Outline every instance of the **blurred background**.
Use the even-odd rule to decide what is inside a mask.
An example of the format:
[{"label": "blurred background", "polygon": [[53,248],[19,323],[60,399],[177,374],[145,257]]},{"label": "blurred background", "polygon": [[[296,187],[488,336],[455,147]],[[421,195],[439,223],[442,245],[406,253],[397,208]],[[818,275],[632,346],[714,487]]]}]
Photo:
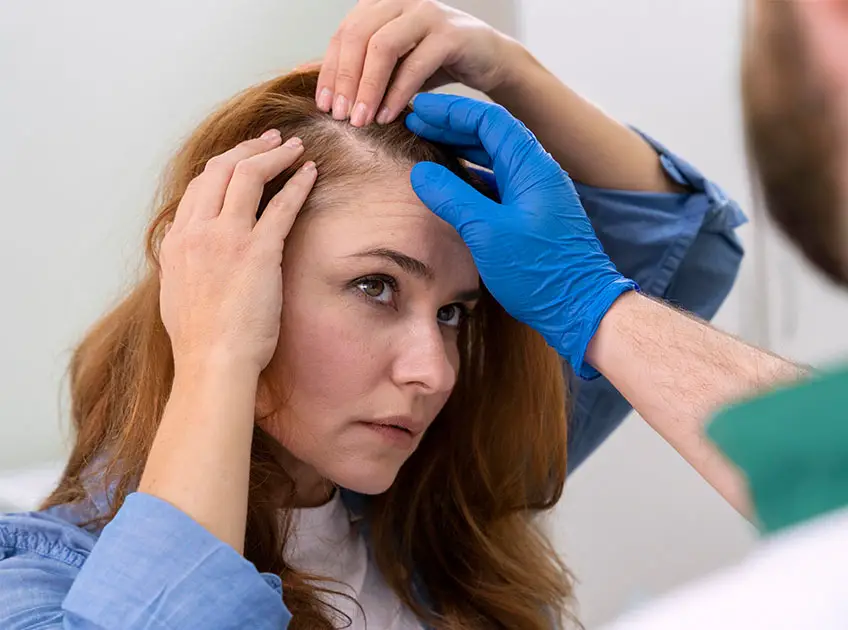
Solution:
[{"label": "blurred background", "polygon": [[[0,3],[0,74],[5,82],[0,105],[0,189],[3,193],[0,268],[3,296],[0,326],[0,510],[30,509],[48,490],[60,470],[68,435],[64,376],[71,349],[89,325],[122,294],[141,261],[141,242],[159,172],[182,138],[217,104],[244,87],[322,55],[329,38],[355,0],[237,0],[117,2],[106,0],[10,0]],[[749,252],[740,279],[717,320],[718,326],[794,359],[822,366],[848,351],[837,334],[848,320],[848,301],[815,276],[756,213],[741,138],[738,68],[743,21],[743,0],[454,0],[447,2],[486,20],[521,40],[564,81],[620,119],[640,127],[701,168],[742,204],[753,221],[740,232]],[[579,581],[580,617],[589,630],[641,601],[742,557],[753,541],[752,529],[637,417],[633,417],[571,479],[551,524],[557,544]]]}]

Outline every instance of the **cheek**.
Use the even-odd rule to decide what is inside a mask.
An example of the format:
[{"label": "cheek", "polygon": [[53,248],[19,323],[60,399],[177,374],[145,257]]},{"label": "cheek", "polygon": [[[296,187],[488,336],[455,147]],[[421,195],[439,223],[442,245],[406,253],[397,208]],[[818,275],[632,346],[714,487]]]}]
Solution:
[{"label": "cheek", "polygon": [[374,348],[375,344],[370,332],[336,304],[332,307],[294,308],[285,313],[281,329],[281,341],[284,345],[283,362],[292,381],[296,402],[311,406],[306,411],[321,413],[334,412],[341,414],[350,413],[344,409],[369,392],[380,376],[379,357]]}]

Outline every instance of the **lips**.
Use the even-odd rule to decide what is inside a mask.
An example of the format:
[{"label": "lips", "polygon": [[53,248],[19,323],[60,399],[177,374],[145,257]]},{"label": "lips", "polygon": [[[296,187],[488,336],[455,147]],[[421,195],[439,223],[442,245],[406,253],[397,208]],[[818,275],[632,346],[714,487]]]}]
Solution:
[{"label": "lips", "polygon": [[415,437],[423,433],[426,428],[425,424],[417,421],[409,416],[392,416],[367,420],[363,420],[364,423],[399,429],[404,431]]},{"label": "lips", "polygon": [[357,423],[365,428],[374,436],[378,436],[381,444],[399,449],[407,454],[414,449],[420,435],[426,427],[416,423],[410,417],[399,416],[395,417],[388,417],[371,420],[362,420]]}]

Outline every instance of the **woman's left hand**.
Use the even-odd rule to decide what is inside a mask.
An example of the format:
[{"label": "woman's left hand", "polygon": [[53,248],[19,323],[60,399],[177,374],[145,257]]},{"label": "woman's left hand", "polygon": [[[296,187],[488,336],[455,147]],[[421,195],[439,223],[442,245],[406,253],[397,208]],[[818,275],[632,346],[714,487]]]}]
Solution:
[{"label": "woman's left hand", "polygon": [[375,120],[381,125],[394,120],[417,92],[431,89],[453,82],[459,82],[475,89],[487,92],[499,86],[508,77],[510,64],[520,57],[516,52],[524,49],[517,42],[478,19],[435,0],[360,0],[355,8],[350,12],[332,38],[321,69],[316,96],[318,107],[339,119],[350,118],[353,126],[364,126]]}]

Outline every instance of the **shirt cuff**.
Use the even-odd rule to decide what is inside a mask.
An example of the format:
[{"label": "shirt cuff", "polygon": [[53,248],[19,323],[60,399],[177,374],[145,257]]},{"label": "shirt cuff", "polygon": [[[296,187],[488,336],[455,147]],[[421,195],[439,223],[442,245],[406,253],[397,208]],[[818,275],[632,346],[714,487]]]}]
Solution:
[{"label": "shirt cuff", "polygon": [[210,629],[237,628],[285,629],[291,617],[282,600],[279,581],[259,573],[254,565],[183,512],[165,501],[144,493],[134,493],[129,495],[114,519],[106,526],[63,603],[66,614],[82,619],[99,628],[127,628],[163,629],[198,627]]},{"label": "shirt cuff", "polygon": [[718,186],[685,160],[674,154],[657,141],[640,132],[641,136],[656,150],[661,164],[672,180],[687,188],[685,192],[652,192],[613,190],[578,184],[577,189],[594,229],[606,252],[623,275],[636,281],[643,293],[662,299],[696,238],[701,233],[718,234],[735,249],[742,250],[734,230],[748,221],[736,203]]}]

